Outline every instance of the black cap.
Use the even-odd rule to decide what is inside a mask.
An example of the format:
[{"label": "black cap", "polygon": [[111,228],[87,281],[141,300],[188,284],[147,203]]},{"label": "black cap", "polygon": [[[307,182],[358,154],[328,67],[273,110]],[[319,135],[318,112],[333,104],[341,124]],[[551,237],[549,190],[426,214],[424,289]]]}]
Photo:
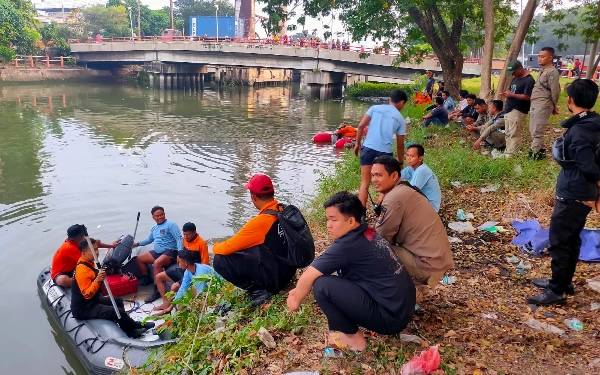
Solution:
[{"label": "black cap", "polygon": [[196,227],[194,223],[188,222],[184,224],[182,228],[182,232],[194,232],[196,231]]},{"label": "black cap", "polygon": [[85,232],[85,225],[76,224],[71,226],[67,229],[67,235],[69,240],[75,240],[82,236],[84,236]]}]

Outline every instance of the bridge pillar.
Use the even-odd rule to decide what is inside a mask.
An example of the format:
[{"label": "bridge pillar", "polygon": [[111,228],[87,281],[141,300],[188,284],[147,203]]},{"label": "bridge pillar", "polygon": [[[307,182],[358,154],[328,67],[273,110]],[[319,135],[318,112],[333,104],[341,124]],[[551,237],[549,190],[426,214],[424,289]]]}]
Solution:
[{"label": "bridge pillar", "polygon": [[184,78],[185,90],[186,91],[190,91],[192,90],[191,85],[191,75],[189,74],[185,74]]},{"label": "bridge pillar", "polygon": [[204,89],[204,83],[206,79],[205,75],[204,73],[200,73],[199,78],[200,90],[203,91]]},{"label": "bridge pillar", "polygon": [[165,74],[160,73],[158,74],[158,78],[159,86],[160,90],[164,90],[165,88]]},{"label": "bridge pillar", "polygon": [[173,75],[171,74],[165,74],[165,85],[167,90],[171,90],[172,88],[172,81]]},{"label": "bridge pillar", "polygon": [[221,68],[222,67],[218,66],[216,67],[215,68],[215,83],[219,86],[221,86],[222,82],[222,75]]},{"label": "bridge pillar", "polygon": [[154,75],[153,73],[149,73],[148,75],[149,83],[149,87],[152,88],[154,87]]},{"label": "bridge pillar", "polygon": [[342,89],[346,79],[346,75],[343,73],[329,72],[320,72],[306,71],[302,73],[302,82],[309,88],[309,97],[316,98],[323,100],[332,97],[339,97],[342,93]]},{"label": "bridge pillar", "polygon": [[180,73],[175,73],[174,76],[174,89],[179,90],[183,89],[183,75]]}]

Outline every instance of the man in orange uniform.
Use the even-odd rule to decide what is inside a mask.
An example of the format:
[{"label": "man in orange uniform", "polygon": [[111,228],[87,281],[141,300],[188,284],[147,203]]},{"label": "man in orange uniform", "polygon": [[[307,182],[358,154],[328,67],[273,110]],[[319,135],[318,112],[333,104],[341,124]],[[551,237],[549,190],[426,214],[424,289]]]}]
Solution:
[{"label": "man in orange uniform", "polygon": [[249,190],[252,202],[259,211],[258,215],[249,220],[235,235],[226,241],[215,243],[213,247],[214,258],[213,263],[215,271],[225,279],[238,287],[247,291],[250,296],[253,306],[259,305],[268,301],[272,293],[276,293],[290,282],[296,271],[296,267],[291,267],[286,263],[288,248],[283,230],[280,225],[277,216],[263,213],[267,210],[281,211],[278,201],[274,199],[274,187],[270,178],[263,174],[255,174],[244,187]]},{"label": "man in orange uniform", "polygon": [[74,274],[74,281],[72,289],[71,302],[71,310],[74,318],[81,320],[88,319],[102,319],[111,320],[117,323],[124,332],[130,337],[135,338],[139,338],[142,333],[139,329],[148,329],[154,327],[154,322],[147,322],[143,324],[134,320],[128,316],[124,308],[123,300],[119,298],[115,298],[121,318],[119,320],[109,297],[100,296],[100,290],[101,284],[107,276],[105,270],[98,270],[95,265],[93,251],[98,255],[98,249],[97,245],[98,241],[90,239],[93,244],[94,249],[90,249],[85,239],[79,242],[78,247],[80,254]]},{"label": "man in orange uniform", "polygon": [[[84,238],[84,225],[74,224],[67,229],[67,238],[56,252],[53,257],[51,268],[51,277],[55,284],[65,287],[71,287],[73,279],[73,273],[80,257],[80,252],[77,244]],[[105,244],[96,239],[97,247],[104,248],[114,248],[119,244],[120,240],[115,241],[113,244]]]},{"label": "man in orange uniform", "polygon": [[341,137],[355,138],[357,133],[357,129],[349,125],[345,125],[344,123],[341,123],[339,127],[336,130],[335,134]]},{"label": "man in orange uniform", "polygon": [[[210,265],[208,246],[204,239],[197,234],[196,227],[194,223],[189,222],[184,224],[182,229],[183,233],[183,248],[192,251],[195,255],[193,263],[201,263],[206,265]],[[175,267],[164,271],[158,274],[155,282],[163,302],[160,306],[155,306],[153,310],[163,310],[168,308],[171,304],[169,300],[165,295],[167,291],[167,287],[166,283],[169,281],[174,283],[171,287],[171,291],[177,292],[180,286],[180,283],[183,278],[185,270],[179,267]]]}]

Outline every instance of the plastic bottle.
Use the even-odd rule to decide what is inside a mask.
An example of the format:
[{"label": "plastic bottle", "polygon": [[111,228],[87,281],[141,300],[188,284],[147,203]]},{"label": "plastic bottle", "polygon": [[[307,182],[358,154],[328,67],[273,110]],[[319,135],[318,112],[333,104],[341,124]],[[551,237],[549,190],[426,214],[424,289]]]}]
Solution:
[{"label": "plastic bottle", "polygon": [[442,279],[442,284],[446,285],[450,285],[454,284],[457,280],[456,276],[444,276],[443,281]]},{"label": "plastic bottle", "polygon": [[457,218],[462,221],[466,220],[466,215],[464,211],[465,210],[459,209],[457,211]]},{"label": "plastic bottle", "polygon": [[568,327],[576,331],[581,331],[585,328],[584,327],[583,323],[579,320],[575,318],[571,319],[565,319],[564,322]]}]

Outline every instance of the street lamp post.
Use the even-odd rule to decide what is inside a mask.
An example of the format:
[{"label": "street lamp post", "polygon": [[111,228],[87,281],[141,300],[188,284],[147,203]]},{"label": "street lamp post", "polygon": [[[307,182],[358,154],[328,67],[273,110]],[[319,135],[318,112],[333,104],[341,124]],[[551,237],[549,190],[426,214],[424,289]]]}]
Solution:
[{"label": "street lamp post", "polygon": [[133,25],[132,20],[132,8],[130,7],[128,7],[130,22],[131,34],[131,38],[133,42],[134,39]]},{"label": "street lamp post", "polygon": [[215,8],[216,8],[215,12],[216,28],[216,40],[218,44],[219,35],[218,34],[218,4],[215,4]]}]

